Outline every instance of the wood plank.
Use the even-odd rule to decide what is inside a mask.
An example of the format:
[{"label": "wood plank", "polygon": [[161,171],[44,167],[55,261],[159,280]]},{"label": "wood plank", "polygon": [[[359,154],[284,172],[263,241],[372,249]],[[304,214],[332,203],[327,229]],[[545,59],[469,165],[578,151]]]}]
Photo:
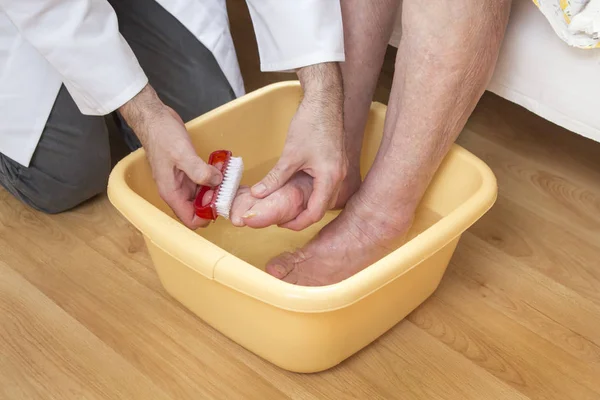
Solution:
[{"label": "wood plank", "polygon": [[484,133],[470,133],[466,129],[461,136],[460,143],[479,157],[490,166],[496,175],[501,194],[543,218],[561,225],[583,240],[597,243],[600,238],[600,189],[597,183],[593,185],[581,185],[571,177],[555,173],[550,167],[524,155],[519,155],[510,149],[506,149],[487,138]]},{"label": "wood plank", "polygon": [[[435,295],[428,304],[411,315],[410,320],[422,329],[427,330],[433,336],[477,365],[524,394],[532,398],[559,399],[597,399],[599,395],[596,370],[589,372],[585,363],[575,361],[560,350],[540,340],[535,334],[479,302],[472,304],[473,311],[455,307],[455,303],[446,303],[442,297]],[[455,301],[466,302],[474,300],[469,296],[454,298]],[[449,292],[456,296],[457,292],[453,290]],[[562,367],[560,362],[566,362]]]},{"label": "wood plank", "polygon": [[414,399],[523,399],[528,398],[484,370],[475,366],[473,362],[454,351],[410,322],[404,321],[369,348],[358,354],[347,366],[358,371],[370,381],[379,382],[390,394],[389,398],[403,399],[407,398]]},{"label": "wood plank", "polygon": [[600,241],[583,240],[558,223],[550,221],[530,212],[524,207],[512,200],[500,195],[494,208],[468,231],[483,240],[509,257],[511,261],[520,263],[538,271],[600,305],[600,261],[598,257],[600,250]]},{"label": "wood plank", "polygon": [[164,392],[123,358],[13,270],[4,262],[0,260],[0,399],[106,399],[117,398],[140,399],[171,399]]},{"label": "wood plank", "polygon": [[482,301],[534,331],[539,335],[590,364],[600,364],[598,349],[600,345],[600,307],[592,301],[537,271],[512,260],[493,247],[470,234],[466,234],[452,261],[446,280],[458,279]]}]

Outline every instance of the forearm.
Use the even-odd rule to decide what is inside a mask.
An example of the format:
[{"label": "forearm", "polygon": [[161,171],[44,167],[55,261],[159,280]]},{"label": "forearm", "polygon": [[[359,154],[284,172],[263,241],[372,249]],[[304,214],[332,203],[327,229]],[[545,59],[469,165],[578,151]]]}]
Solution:
[{"label": "forearm", "polygon": [[332,90],[333,91],[332,95],[337,97],[343,93],[341,70],[339,64],[335,62],[327,62],[306,66],[298,69],[297,75],[302,86],[305,91],[313,90],[318,91]]},{"label": "forearm", "polygon": [[145,127],[152,121],[153,117],[165,112],[165,106],[159,98],[154,89],[148,84],[136,95],[130,100],[120,107],[119,111],[127,123],[136,134],[143,146],[148,140]]},{"label": "forearm", "polygon": [[298,77],[304,92],[303,106],[309,106],[323,112],[314,113],[315,120],[311,123],[321,123],[336,127],[329,133],[334,134],[343,133],[343,104],[344,100],[343,85],[340,67],[338,63],[322,63],[300,68],[297,72]]}]

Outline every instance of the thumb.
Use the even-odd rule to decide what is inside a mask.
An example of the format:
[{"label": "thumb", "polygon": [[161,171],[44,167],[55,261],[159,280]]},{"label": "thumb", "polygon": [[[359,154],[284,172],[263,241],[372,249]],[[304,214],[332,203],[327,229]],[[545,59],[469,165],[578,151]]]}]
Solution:
[{"label": "thumb", "polygon": [[222,180],[222,174],[217,168],[204,162],[201,158],[196,155],[193,155],[185,158],[178,166],[193,182],[199,185],[214,187],[220,184]]},{"label": "thumb", "polygon": [[252,196],[259,198],[264,198],[282,187],[292,176],[297,170],[297,166],[289,163],[280,159],[271,171],[258,183],[252,187],[251,192]]}]

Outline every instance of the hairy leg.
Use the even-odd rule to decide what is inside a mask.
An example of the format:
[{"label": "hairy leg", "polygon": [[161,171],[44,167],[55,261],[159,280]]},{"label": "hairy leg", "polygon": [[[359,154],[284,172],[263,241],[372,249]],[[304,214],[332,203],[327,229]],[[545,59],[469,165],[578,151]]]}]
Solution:
[{"label": "hairy leg", "polygon": [[315,239],[297,252],[283,254],[270,262],[266,270],[280,279],[302,285],[325,285],[340,281],[363,269],[399,246],[412,223],[415,210],[438,167],[468,119],[492,75],[508,19],[510,0],[487,2],[475,0],[432,0],[425,2],[414,0],[404,0],[402,12],[403,34],[399,48],[394,79],[382,142],[375,161],[359,191],[350,199],[339,217],[324,228]]},{"label": "hairy leg", "polygon": [[401,0],[342,0],[341,5],[344,24],[344,35],[346,60],[341,66],[344,89],[344,118],[345,140],[349,164],[348,174],[340,192],[336,206],[340,208],[344,206],[349,198],[357,191],[361,183],[360,170],[360,157],[364,132],[371,104],[384,58],[388,42],[392,32],[397,10]]}]

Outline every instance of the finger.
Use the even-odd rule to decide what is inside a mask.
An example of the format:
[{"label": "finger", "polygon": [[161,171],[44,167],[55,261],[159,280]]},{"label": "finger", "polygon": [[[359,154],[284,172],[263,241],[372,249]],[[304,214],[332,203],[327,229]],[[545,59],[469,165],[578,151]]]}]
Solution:
[{"label": "finger", "polygon": [[330,209],[331,200],[335,193],[336,188],[331,184],[331,180],[320,180],[315,178],[313,181],[313,191],[309,199],[307,208],[302,212],[293,220],[285,224],[282,224],[281,227],[297,231],[302,230],[321,220],[328,209]]},{"label": "finger", "polygon": [[177,167],[183,171],[193,182],[199,185],[214,187],[220,184],[222,180],[222,175],[220,171],[213,166],[206,163],[194,153],[185,156],[182,161],[178,162]]},{"label": "finger", "polygon": [[252,195],[260,199],[264,198],[282,187],[292,176],[298,169],[297,163],[290,163],[282,157],[271,171],[258,183],[252,187]]},{"label": "finger", "polygon": [[202,197],[201,201],[201,205],[204,206],[206,206],[211,200],[214,194],[214,190],[207,190]]},{"label": "finger", "polygon": [[177,217],[184,225],[193,230],[195,230],[201,227],[205,227],[211,222],[200,218],[195,214],[195,209],[193,203],[193,201],[186,198],[181,191],[175,191],[173,192],[167,193],[161,196],[173,211]]},{"label": "finger", "polygon": [[210,225],[211,221],[209,220],[203,219],[201,218],[196,215],[195,214],[191,223],[188,227],[193,230],[195,230],[201,228],[205,228]]},{"label": "finger", "polygon": [[177,204],[173,204],[172,208],[176,215],[185,226],[193,230],[206,227],[210,224],[211,220],[206,220],[199,217],[195,214],[195,210],[191,201],[188,201]]}]

